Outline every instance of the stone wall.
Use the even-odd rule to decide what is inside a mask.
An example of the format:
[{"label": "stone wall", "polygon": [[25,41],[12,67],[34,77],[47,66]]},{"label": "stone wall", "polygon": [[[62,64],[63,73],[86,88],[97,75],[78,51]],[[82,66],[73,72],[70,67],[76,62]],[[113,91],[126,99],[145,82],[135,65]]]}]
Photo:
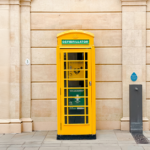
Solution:
[{"label": "stone wall", "polygon": [[57,42],[56,35],[61,32],[72,29],[85,30],[94,33],[95,37],[96,59],[96,87],[97,129],[120,129],[120,121],[122,117],[122,61],[121,56],[122,54],[121,49],[122,43],[121,39],[122,35],[122,28],[121,21],[122,17],[121,12],[121,1],[119,0],[75,0],[64,0],[66,1],[58,0],[33,0],[31,3],[31,41],[32,63],[32,101],[31,116],[34,122],[34,130],[57,129],[57,124],[56,107],[57,102],[56,75],[56,50]]},{"label": "stone wall", "polygon": [[[2,55],[0,55],[0,128],[0,132],[19,132],[23,131],[42,130],[57,130],[57,109],[56,58],[57,34],[64,31],[74,29],[85,30],[91,32],[95,35],[96,65],[96,115],[97,129],[116,129],[129,130],[129,116],[128,85],[132,83],[129,78],[134,71],[138,74],[138,83],[143,85],[143,112],[144,130],[149,130],[150,109],[150,96],[149,92],[150,88],[150,0],[101,0],[14,0],[0,0],[0,51]],[[30,66],[25,64],[27,57],[31,62]]]}]

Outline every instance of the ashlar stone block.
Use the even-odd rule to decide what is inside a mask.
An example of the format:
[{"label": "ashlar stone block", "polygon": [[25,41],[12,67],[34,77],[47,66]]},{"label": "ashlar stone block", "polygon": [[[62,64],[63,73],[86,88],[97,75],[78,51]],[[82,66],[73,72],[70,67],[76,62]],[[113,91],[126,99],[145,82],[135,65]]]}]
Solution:
[{"label": "ashlar stone block", "polygon": [[[95,36],[95,46],[120,46],[122,45],[121,38],[122,33],[121,30],[100,30],[94,31],[96,30],[90,30],[92,31],[88,31],[94,34]],[[56,35],[61,32],[59,31],[31,31],[31,38],[32,36],[31,42],[32,40],[31,44],[32,48],[52,48],[57,46],[57,40]]]},{"label": "ashlar stone block", "polygon": [[57,78],[56,71],[56,65],[32,65],[32,81],[54,81],[58,80],[55,78]]},{"label": "ashlar stone block", "polygon": [[96,103],[96,120],[99,121],[120,121],[120,120],[122,117],[122,100],[97,100]]},{"label": "ashlar stone block", "polygon": [[[31,29],[121,29],[121,13],[31,13]],[[92,22],[91,20],[92,17]]]},{"label": "ashlar stone block", "polygon": [[122,81],[122,76],[121,78],[122,74],[122,69],[121,65],[96,65],[96,81]]},{"label": "ashlar stone block", "polygon": [[57,101],[55,100],[32,100],[32,109],[31,116],[34,117],[57,117]]},{"label": "ashlar stone block", "polygon": [[149,64],[150,64],[150,48],[147,48],[147,50],[146,57],[147,55],[146,63]]},{"label": "ashlar stone block", "polygon": [[56,64],[56,48],[33,48],[31,49],[32,55],[32,64]]},{"label": "ashlar stone block", "polygon": [[58,84],[54,83],[32,83],[32,99],[56,99],[57,97],[57,89],[56,85]]},{"label": "ashlar stone block", "polygon": [[97,82],[96,85],[96,98],[122,98],[122,83],[120,82]]},{"label": "ashlar stone block", "polygon": [[118,65],[122,64],[122,52],[121,48],[96,48],[95,51],[96,55],[95,53],[96,64],[118,64]]},{"label": "ashlar stone block", "polygon": [[100,11],[121,11],[121,1],[115,0],[104,0],[106,1],[100,0],[81,0],[83,1],[77,0],[68,0],[64,1],[60,0],[54,0],[48,1],[50,0],[44,0],[43,2],[39,0],[36,0],[31,2],[31,11],[49,11],[51,10],[53,12],[82,12],[89,11],[87,12]]}]

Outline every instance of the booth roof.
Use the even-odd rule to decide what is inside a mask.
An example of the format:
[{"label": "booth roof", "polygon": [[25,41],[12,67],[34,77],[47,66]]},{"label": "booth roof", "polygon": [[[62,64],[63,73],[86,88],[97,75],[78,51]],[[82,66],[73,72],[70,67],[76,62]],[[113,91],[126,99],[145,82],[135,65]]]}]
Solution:
[{"label": "booth roof", "polygon": [[88,35],[94,37],[94,34],[86,31],[80,30],[70,30],[68,31],[62,32],[58,34],[57,33],[57,38],[61,36],[66,34],[77,33],[87,34]]}]

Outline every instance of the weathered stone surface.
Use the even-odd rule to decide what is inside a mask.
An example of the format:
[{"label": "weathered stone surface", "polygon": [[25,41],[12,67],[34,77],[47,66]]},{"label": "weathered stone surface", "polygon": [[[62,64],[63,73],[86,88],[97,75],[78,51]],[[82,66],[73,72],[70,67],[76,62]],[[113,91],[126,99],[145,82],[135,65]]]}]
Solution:
[{"label": "weathered stone surface", "polygon": [[112,1],[107,0],[103,1],[104,0],[81,0],[83,1],[77,0],[66,0],[65,2],[60,0],[51,0],[53,1],[45,0],[43,1],[37,0],[33,1],[32,0],[31,7],[31,11],[42,11],[59,12],[82,12],[86,11],[90,12],[94,11],[121,11],[121,1],[115,0],[110,0]]},{"label": "weathered stone surface", "polygon": [[[57,45],[57,40],[56,35],[61,32],[59,31],[31,31],[31,35],[32,39],[31,38],[32,43],[31,41],[31,46],[34,48],[41,48],[56,47]],[[123,45],[121,43],[121,30],[96,30],[98,31],[93,30],[89,32],[92,32],[95,36],[95,46],[119,46]]]},{"label": "weathered stone surface", "polygon": [[[121,29],[121,13],[31,13],[31,29]],[[91,20],[92,17],[92,22]]]}]

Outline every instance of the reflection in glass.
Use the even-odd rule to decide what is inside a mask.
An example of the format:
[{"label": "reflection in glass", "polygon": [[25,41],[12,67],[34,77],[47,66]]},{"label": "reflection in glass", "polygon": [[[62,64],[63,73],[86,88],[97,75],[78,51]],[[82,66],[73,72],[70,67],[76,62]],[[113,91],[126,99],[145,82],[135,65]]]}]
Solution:
[{"label": "reflection in glass", "polygon": [[69,107],[68,109],[69,115],[74,114],[72,115],[77,114],[84,114],[84,107]]},{"label": "reflection in glass", "polygon": [[64,79],[64,87],[66,87],[67,83],[66,79],[65,81]]},{"label": "reflection in glass", "polygon": [[85,53],[85,59],[86,61],[88,57],[88,53]]},{"label": "reflection in glass", "polygon": [[88,116],[86,116],[86,124],[88,124]]},{"label": "reflection in glass", "polygon": [[81,124],[85,123],[84,116],[69,116],[69,124]]},{"label": "reflection in glass", "polygon": [[65,124],[67,124],[67,116],[65,116]]},{"label": "reflection in glass", "polygon": [[68,60],[84,60],[84,53],[68,53]]},{"label": "reflection in glass", "polygon": [[88,98],[86,98],[86,105],[88,105]]},{"label": "reflection in glass", "polygon": [[88,89],[86,89],[86,96],[88,96]]},{"label": "reflection in glass", "polygon": [[66,72],[64,72],[64,78],[66,78]]},{"label": "reflection in glass", "polygon": [[64,92],[64,96],[67,96],[67,90],[65,88]]},{"label": "reflection in glass", "polygon": [[79,69],[75,69],[71,71],[64,71],[64,76],[65,80],[66,78],[71,79],[83,79],[84,77],[84,71],[78,70]]},{"label": "reflection in glass", "polygon": [[87,79],[85,84],[87,84],[84,86],[88,87],[88,81]]},{"label": "reflection in glass", "polygon": [[66,60],[66,53],[64,53],[64,60]]},{"label": "reflection in glass", "polygon": [[86,71],[85,74],[85,78],[88,78],[88,71]]},{"label": "reflection in glass", "polygon": [[64,98],[64,105],[67,106],[67,98]]},{"label": "reflection in glass", "polygon": [[66,62],[64,62],[64,69],[68,68],[66,66]]},{"label": "reflection in glass", "polygon": [[88,62],[85,62],[85,69],[88,69]]},{"label": "reflection in glass", "polygon": [[84,87],[84,81],[68,81],[68,87]]},{"label": "reflection in glass", "polygon": [[86,114],[88,114],[88,107],[86,107]]},{"label": "reflection in glass", "polygon": [[67,107],[65,107],[65,111],[64,109],[65,112],[65,115],[67,115]]}]

